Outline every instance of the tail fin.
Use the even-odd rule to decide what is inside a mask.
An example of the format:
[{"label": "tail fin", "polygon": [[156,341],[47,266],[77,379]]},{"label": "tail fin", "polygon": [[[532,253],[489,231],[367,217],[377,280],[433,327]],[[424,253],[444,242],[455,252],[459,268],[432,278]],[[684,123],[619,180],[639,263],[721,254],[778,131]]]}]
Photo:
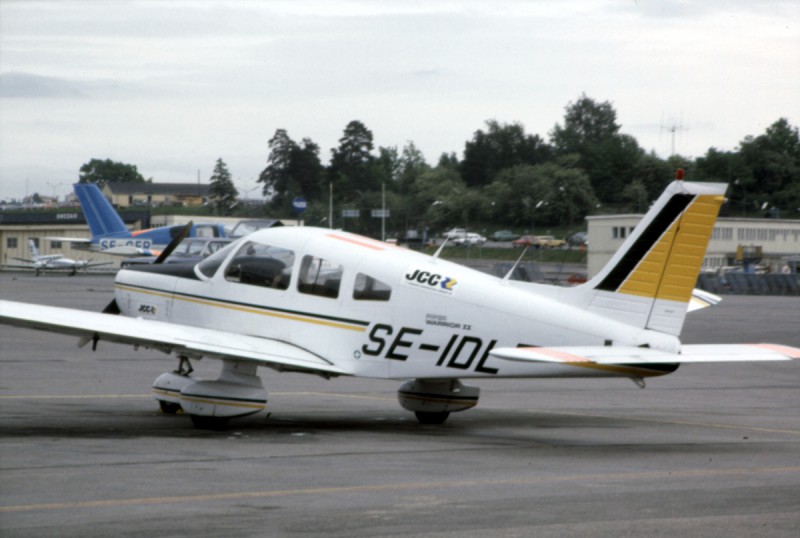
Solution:
[{"label": "tail fin", "polygon": [[40,255],[37,247],[33,239],[29,239],[28,241],[29,247],[32,257],[33,260],[37,259]]},{"label": "tail fin", "polygon": [[595,277],[575,290],[575,298],[589,310],[637,327],[651,329],[679,336],[699,272],[727,186],[719,183],[695,183],[676,180],[668,186],[610,261]]},{"label": "tail fin", "polygon": [[93,238],[112,235],[124,235],[129,232],[123,221],[110,203],[95,184],[74,184],[73,189],[78,198]]}]

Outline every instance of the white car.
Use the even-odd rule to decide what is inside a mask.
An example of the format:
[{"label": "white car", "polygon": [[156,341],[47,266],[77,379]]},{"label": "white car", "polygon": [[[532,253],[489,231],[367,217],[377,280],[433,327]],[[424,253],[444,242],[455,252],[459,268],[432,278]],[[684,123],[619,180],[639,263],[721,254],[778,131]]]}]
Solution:
[{"label": "white car", "polygon": [[447,239],[452,240],[459,238],[464,238],[467,234],[466,230],[462,228],[453,228],[443,233],[443,237]]},{"label": "white car", "polygon": [[458,245],[481,245],[486,242],[486,238],[476,233],[467,233],[462,236],[454,238],[452,241],[453,244]]}]

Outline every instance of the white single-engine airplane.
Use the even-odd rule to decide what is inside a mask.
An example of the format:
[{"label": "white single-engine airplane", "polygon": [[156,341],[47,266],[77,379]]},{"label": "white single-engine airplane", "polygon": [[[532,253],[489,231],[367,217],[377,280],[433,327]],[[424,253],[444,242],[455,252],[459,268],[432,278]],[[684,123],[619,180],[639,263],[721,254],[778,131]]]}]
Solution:
[{"label": "white single-engine airplane", "polygon": [[[75,335],[95,347],[100,340],[150,347],[178,355],[180,367],[157,378],[152,389],[164,412],[187,412],[199,428],[218,428],[230,419],[264,410],[268,398],[257,368],[310,373],[325,377],[352,376],[404,380],[398,392],[399,403],[424,423],[442,423],[451,412],[466,410],[478,404],[479,388],[461,383],[467,378],[629,377],[642,387],[644,378],[672,373],[684,362],[783,360],[800,358],[800,349],[772,344],[682,345],[678,338],[704,254],[725,192],[725,184],[672,182],[604,269],[587,283],[572,288],[520,282],[493,276],[433,257],[342,231],[304,227],[260,229],[192,266],[155,264],[117,273],[114,299],[103,314],[0,300],[0,322]],[[191,378],[189,360],[203,357],[222,360],[221,374],[215,381]]]},{"label": "white single-engine airplane", "polygon": [[[32,257],[31,259],[17,258],[12,258],[15,260],[25,262],[31,265],[23,266],[18,266],[28,269],[34,269],[36,277],[48,270],[65,270],[70,271],[70,276],[74,276],[79,269],[85,273],[91,267],[107,265],[111,265],[112,262],[91,263],[92,259],[86,260],[74,260],[66,257],[61,253],[45,255],[40,254],[33,239],[28,241]],[[11,267],[19,267],[17,266],[8,266]]]}]

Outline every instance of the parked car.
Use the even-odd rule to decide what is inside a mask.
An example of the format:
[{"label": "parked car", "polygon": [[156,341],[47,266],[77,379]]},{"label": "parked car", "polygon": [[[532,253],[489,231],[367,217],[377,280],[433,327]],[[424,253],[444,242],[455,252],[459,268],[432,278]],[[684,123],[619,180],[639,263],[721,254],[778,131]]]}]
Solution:
[{"label": "parked car", "polygon": [[538,236],[528,235],[524,235],[514,240],[513,239],[512,244],[514,247],[518,247],[533,246],[536,242]]},{"label": "parked car", "polygon": [[561,239],[557,239],[551,235],[542,235],[538,236],[532,235],[525,235],[516,240],[512,241],[512,245],[516,247],[533,246],[536,248],[560,248],[565,246],[566,242]]},{"label": "parked car", "polygon": [[588,236],[587,232],[580,231],[573,234],[569,237],[567,241],[570,246],[580,247],[581,246],[586,246],[588,243]]},{"label": "parked car", "polygon": [[566,245],[566,241],[562,239],[557,239],[551,235],[542,235],[538,236],[534,244],[538,248],[561,248]]},{"label": "parked car", "polygon": [[464,236],[458,237],[452,240],[452,243],[456,245],[481,245],[486,242],[486,238],[476,233],[466,233]]},{"label": "parked car", "polygon": [[443,236],[444,238],[452,240],[457,238],[461,238],[465,237],[467,233],[465,229],[461,228],[452,228],[444,233]]},{"label": "parked car", "polygon": [[508,230],[501,230],[497,231],[490,235],[490,240],[500,242],[505,242],[512,241],[519,238],[519,234],[515,234]]}]

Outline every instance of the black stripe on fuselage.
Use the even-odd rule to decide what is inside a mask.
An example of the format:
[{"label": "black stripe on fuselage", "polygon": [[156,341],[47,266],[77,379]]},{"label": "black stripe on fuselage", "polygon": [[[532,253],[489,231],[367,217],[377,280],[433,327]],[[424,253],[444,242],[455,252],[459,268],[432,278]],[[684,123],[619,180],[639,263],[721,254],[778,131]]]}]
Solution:
[{"label": "black stripe on fuselage", "polygon": [[138,285],[134,285],[127,283],[121,283],[122,286],[179,297],[184,297],[188,299],[206,301],[225,304],[233,306],[249,308],[288,315],[301,316],[327,321],[354,325],[368,327],[371,322],[333,316],[329,316],[316,313],[307,312],[271,307],[263,305],[235,301],[205,296],[171,291]]},{"label": "black stripe on fuselage", "polygon": [[614,292],[618,289],[657,242],[669,228],[675,220],[689,205],[694,199],[695,195],[685,194],[674,194],[667,203],[611,271],[599,284],[595,289]]}]

